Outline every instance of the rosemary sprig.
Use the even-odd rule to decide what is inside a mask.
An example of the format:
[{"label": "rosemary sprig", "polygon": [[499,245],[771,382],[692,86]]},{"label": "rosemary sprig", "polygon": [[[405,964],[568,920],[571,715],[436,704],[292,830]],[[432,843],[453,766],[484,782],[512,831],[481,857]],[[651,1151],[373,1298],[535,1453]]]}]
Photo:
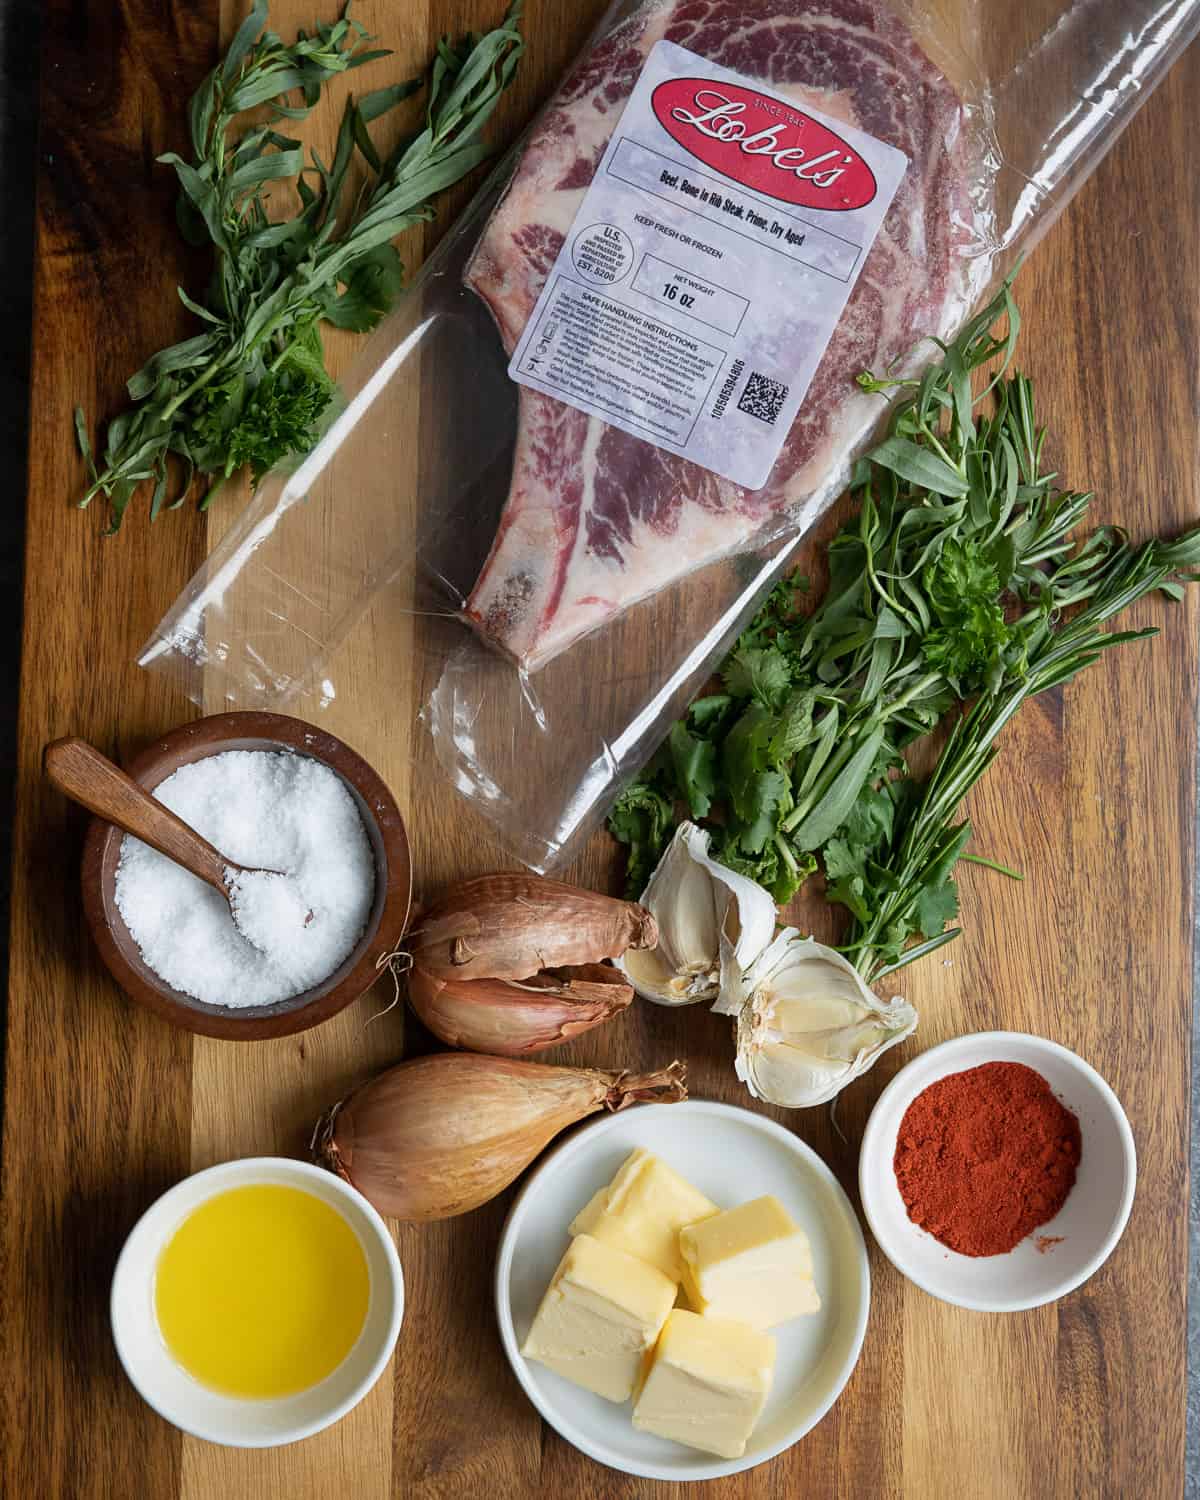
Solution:
[{"label": "rosemary sprig", "polygon": [[[379,322],[402,285],[404,268],[392,242],[405,228],[432,217],[432,200],[487,157],[481,133],[515,70],[524,45],[518,28],[522,0],[513,0],[501,25],[486,35],[439,42],[427,79],[416,78],[347,101],[331,164],[276,127],[309,114],[329,81],[388,52],[370,49],[373,39],[348,13],[287,45],[266,28],[267,0],[256,0],[226,55],[188,104],[192,160],[169,153],[158,159],[174,167],[180,183],[178,225],[190,242],[213,246],[213,273],[205,296],[195,300],[180,287],[179,296],[205,330],[157,353],[127,384],[131,404],[108,425],[102,469],[94,462],[84,414],[77,408],[74,426],[92,480],[79,505],[103,492],[110,504],[110,534],[118,529],[132,496],[144,481],[153,481],[150,517],[183,503],[197,474],[207,480],[200,507],[206,506],[223,480],[249,464],[256,480],[276,463],[311,449],[334,390],[322,357],[321,323],[363,332]],[[423,122],[382,160],[367,127],[425,85],[429,89]],[[268,215],[268,191],[286,181],[294,185],[298,211],[282,221]],[[356,153],[367,164],[368,184],[350,204],[344,203],[347,174]],[[179,460],[182,477],[168,500],[169,455]],[[256,121],[239,133],[238,121],[253,110]],[[268,124],[258,122],[263,105],[271,109]]]}]

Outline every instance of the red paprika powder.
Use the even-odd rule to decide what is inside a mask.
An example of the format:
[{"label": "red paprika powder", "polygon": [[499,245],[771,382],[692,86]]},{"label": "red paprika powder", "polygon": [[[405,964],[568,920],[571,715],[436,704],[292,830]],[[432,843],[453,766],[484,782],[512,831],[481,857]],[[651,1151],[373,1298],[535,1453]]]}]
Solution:
[{"label": "red paprika powder", "polygon": [[1074,1184],[1081,1155],[1081,1135],[1077,1117],[1058,1100],[1041,1074],[1020,1063],[994,1062],[950,1075],[925,1088],[906,1109],[898,1134],[894,1166],[899,1189],[910,1218],[955,1252],[976,1257],[1005,1253],[1058,1212]]}]

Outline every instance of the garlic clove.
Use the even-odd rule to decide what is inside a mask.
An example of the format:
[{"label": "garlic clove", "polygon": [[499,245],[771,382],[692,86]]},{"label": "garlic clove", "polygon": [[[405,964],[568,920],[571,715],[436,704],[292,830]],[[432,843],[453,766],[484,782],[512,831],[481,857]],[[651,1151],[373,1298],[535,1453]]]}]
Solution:
[{"label": "garlic clove", "polygon": [[713,860],[708,853],[710,835],[691,822],[681,823],[648,883],[640,902],[656,920],[659,934],[657,947],[628,952],[615,960],[641,997],[665,1005],[690,1004],[714,998],[722,988],[722,975],[728,973],[730,982],[769,945],[776,923],[776,904],[764,888]]},{"label": "garlic clove", "polygon": [[[708,871],[693,853],[692,825],[684,825],[672,840],[646,888],[642,902],[652,914],[656,908],[663,910],[665,921],[659,925],[659,940],[656,951],[663,966],[672,973],[682,976],[707,975],[714,967],[718,953],[721,915],[718,911],[717,890]],[[706,846],[708,836],[701,835]]]},{"label": "garlic clove", "polygon": [[785,1107],[811,1107],[831,1100],[851,1081],[868,1070],[882,1053],[909,1035],[917,1025],[917,1011],[900,997],[886,1002],[873,994],[843,955],[786,928],[745,977],[740,988],[725,984],[714,1010],[736,1014],[737,1074],[756,1098]]},{"label": "garlic clove", "polygon": [[688,1005],[707,998],[712,982],[712,973],[707,970],[696,973],[677,973],[667,965],[658,951],[632,950],[614,961],[615,966],[623,973],[640,997],[665,1005]]}]

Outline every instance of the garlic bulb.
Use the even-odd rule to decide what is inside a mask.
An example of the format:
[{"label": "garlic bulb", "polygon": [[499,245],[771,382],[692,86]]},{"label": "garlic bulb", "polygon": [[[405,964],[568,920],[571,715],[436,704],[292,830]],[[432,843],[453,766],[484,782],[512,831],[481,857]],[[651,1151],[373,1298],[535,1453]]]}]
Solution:
[{"label": "garlic bulb", "polygon": [[665,1005],[684,1005],[714,998],[721,988],[723,974],[738,978],[770,942],[776,923],[776,905],[766,889],[708,857],[710,834],[690,822],[681,824],[646,886],[640,902],[658,922],[658,941],[656,947],[628,951],[615,960],[641,997]]},{"label": "garlic bulb", "polygon": [[881,1001],[842,955],[786,927],[740,980],[730,975],[712,1009],[736,1017],[737,1073],[755,1097],[783,1107],[809,1107],[829,1101],[855,1078],[868,1070],[882,1053],[914,1031],[918,1018],[915,1009],[901,998]]}]

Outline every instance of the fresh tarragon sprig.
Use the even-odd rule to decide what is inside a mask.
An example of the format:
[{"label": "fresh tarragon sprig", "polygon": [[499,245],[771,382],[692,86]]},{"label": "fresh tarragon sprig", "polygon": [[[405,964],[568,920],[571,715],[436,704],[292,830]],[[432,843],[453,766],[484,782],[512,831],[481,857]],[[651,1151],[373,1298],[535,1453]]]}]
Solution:
[{"label": "fresh tarragon sprig", "polygon": [[[102,466],[96,466],[82,409],[75,412],[76,434],[92,480],[79,505],[103,492],[110,504],[110,533],[116,531],[138,486],[153,480],[149,517],[182,504],[198,474],[206,481],[200,504],[206,505],[222,481],[249,464],[256,480],[278,462],[311,449],[334,388],[324,364],[320,324],[365,332],[387,312],[403,282],[404,268],[392,242],[405,228],[432,217],[434,197],[462,178],[490,153],[481,135],[524,50],[519,27],[522,0],[513,0],[501,25],[487,35],[440,41],[428,75],[347,100],[331,164],[277,127],[309,115],[329,81],[388,52],[371,48],[372,37],[348,13],[287,45],[267,29],[267,0],[256,0],[223,59],[188,104],[191,161],[170,152],[158,159],[174,167],[180,183],[178,225],[188,241],[213,247],[214,271],[204,297],[179,296],[205,330],[157,353],[127,384],[131,404],[108,424]],[[428,83],[423,122],[381,159],[367,127]],[[289,181],[294,187],[298,210],[283,220],[268,214],[268,191]],[[348,171],[356,154],[366,163],[368,183],[352,202],[344,203]],[[171,454],[181,470],[169,499]],[[253,110],[253,123],[239,133],[239,120]]]},{"label": "fresh tarragon sprig", "polygon": [[[1091,494],[1060,490],[1041,466],[1045,435],[1036,425],[1031,382],[1009,368],[1021,322],[1008,283],[918,380],[861,378],[864,388],[896,393],[887,435],[858,465],[852,482],[859,510],[829,545],[829,589],[813,611],[801,614],[795,581],[778,584],[721,669],[721,689],[696,700],[647,769],[617,800],[608,826],[629,848],[629,887],[638,893],[680,815],[710,821],[719,858],[787,900],[820,869],[829,900],[844,907],[853,921],[844,949],[869,979],[950,941],[958,904],[952,872],[969,839],[969,823],[954,821],[962,798],[994,761],[999,733],[1026,699],[1069,679],[1111,647],[1155,633],[1105,630],[1106,621],[1154,590],[1176,600],[1200,560],[1200,530],[1176,540],[1132,544],[1118,527],[1101,527],[1077,543],[1073,534],[1090,507]],[[928,781],[910,777],[903,750],[947,722],[953,727]],[[981,394],[973,393],[972,372],[996,364]]]}]

